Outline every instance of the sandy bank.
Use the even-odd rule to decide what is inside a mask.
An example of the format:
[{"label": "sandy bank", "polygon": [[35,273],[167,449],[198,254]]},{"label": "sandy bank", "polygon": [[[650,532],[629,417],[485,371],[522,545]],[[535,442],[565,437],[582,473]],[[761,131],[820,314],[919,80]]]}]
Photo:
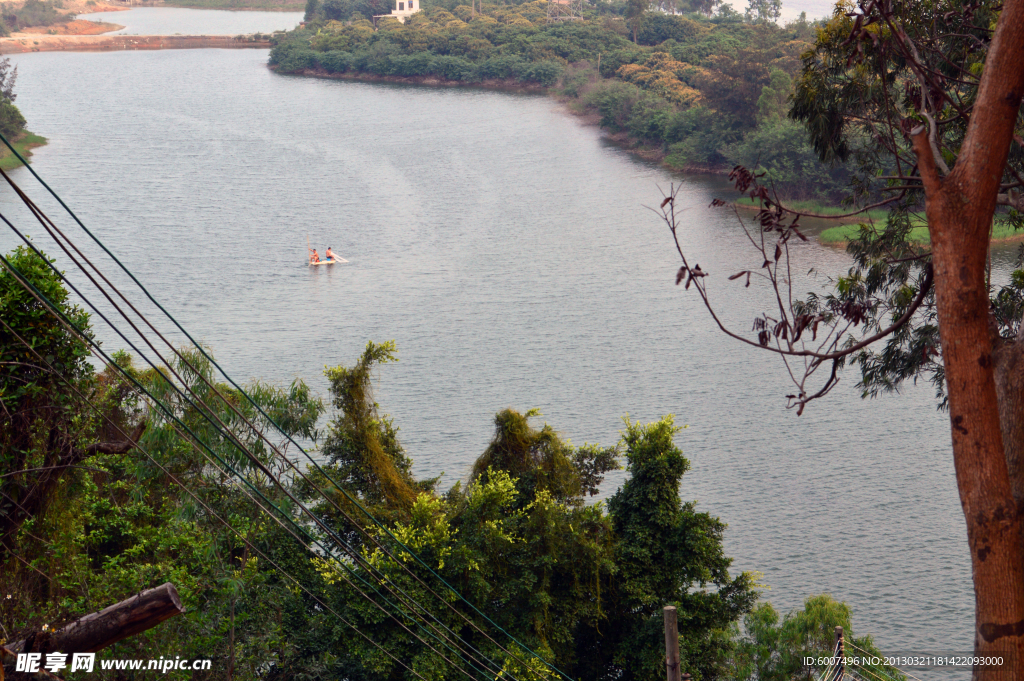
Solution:
[{"label": "sandy bank", "polygon": [[33,40],[39,35],[97,35],[122,29],[125,27],[117,24],[77,19],[76,20],[51,26],[27,27],[11,36],[15,38],[26,38],[31,36]]},{"label": "sandy bank", "polygon": [[95,13],[131,10],[131,6],[123,3],[112,4],[101,0],[97,1],[93,0],[93,4],[88,4],[89,0],[64,0],[62,9],[67,13],[73,13],[77,15]]},{"label": "sandy bank", "polygon": [[182,49],[217,48],[225,49],[252,48],[269,49],[270,43],[268,38],[256,39],[252,36],[190,36],[80,35],[28,35],[22,34],[0,39],[0,53],[7,54],[48,51],[104,51]]}]

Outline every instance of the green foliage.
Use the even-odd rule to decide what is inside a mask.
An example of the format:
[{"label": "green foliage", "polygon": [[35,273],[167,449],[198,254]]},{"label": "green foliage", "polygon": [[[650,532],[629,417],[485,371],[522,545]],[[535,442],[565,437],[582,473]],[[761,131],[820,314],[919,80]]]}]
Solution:
[{"label": "green foliage", "polygon": [[750,21],[757,23],[776,23],[781,16],[782,0],[750,0],[746,14]]},{"label": "green foliage", "polygon": [[66,13],[58,12],[59,4],[53,0],[26,0],[20,9],[13,9],[13,5],[5,4],[2,18],[5,25],[11,29],[18,30],[28,27],[44,27],[68,22],[75,19],[75,15]]},{"label": "green foliage", "polygon": [[[28,366],[0,364],[5,409],[17,413],[23,397],[59,400],[85,458],[62,478],[61,491],[12,530],[0,561],[10,599],[0,599],[0,625],[14,638],[101,608],[140,590],[171,580],[187,608],[186,614],[113,646],[103,657],[149,658],[163,655],[213,659],[211,678],[259,679],[340,678],[380,681],[408,678],[397,658],[431,681],[459,678],[469,662],[439,645],[433,651],[422,639],[441,643],[406,607],[413,599],[431,609],[434,622],[460,634],[474,648],[495,661],[494,678],[552,679],[546,664],[516,645],[506,650],[468,626],[457,610],[479,619],[452,597],[423,565],[398,549],[391,534],[414,551],[424,563],[524,645],[574,678],[648,679],[663,669],[662,605],[679,607],[684,666],[699,681],[724,678],[743,648],[734,635],[740,618],[751,611],[758,592],[750,574],[732,577],[722,548],[723,522],[679,498],[679,482],[690,466],[673,441],[678,430],[671,417],[647,425],[626,421],[619,446],[573,445],[549,426],[533,427],[536,411],[497,413],[493,437],[467,479],[440,496],[434,480],[415,480],[396,428],[373,399],[372,370],[397,359],[394,343],[369,344],[353,366],[327,369],[334,412],[324,433],[317,426],[325,407],[301,381],[285,389],[255,382],[246,388],[266,417],[234,388],[216,382],[210,361],[193,348],[158,370],[137,368],[125,352],[96,375],[85,361],[84,346],[64,332],[6,275],[0,277],[0,309],[83,393],[78,398],[54,389],[53,375]],[[257,434],[272,430],[271,419],[293,437],[321,442],[325,473],[295,472]],[[21,249],[11,259],[85,328],[89,318],[67,302],[67,294],[40,258]],[[631,477],[607,504],[586,504],[624,451]],[[114,452],[81,447],[134,430],[139,446]],[[371,508],[392,534],[358,516],[338,486]],[[0,334],[2,358],[23,358],[15,340]],[[288,494],[311,504],[322,524],[305,519]],[[338,614],[394,654],[393,659],[334,617]],[[46,431],[30,423],[28,440],[37,444]],[[151,396],[137,395],[122,371],[144,386]],[[335,540],[341,535],[351,547],[346,554]]]},{"label": "green foliage", "polygon": [[[595,494],[606,472],[617,467],[619,447],[573,446],[548,425],[535,429],[528,421],[537,414],[507,409],[496,415],[492,442],[474,465],[467,485],[457,484],[442,497],[432,493],[433,481],[409,482],[419,493],[408,507],[391,506],[392,532],[438,573],[501,626],[572,677],[646,679],[661,657],[661,605],[678,604],[687,627],[683,642],[688,664],[698,678],[717,678],[727,666],[730,646],[729,626],[751,607],[757,595],[747,574],[731,579],[721,547],[722,522],[678,500],[678,483],[688,465],[671,441],[676,430],[670,419],[647,425],[628,423],[623,440],[634,476],[611,501],[609,514],[601,504],[585,505],[585,497]],[[317,511],[333,523],[333,531],[352,537],[372,565],[421,602],[431,602],[424,585],[437,582],[419,564],[394,551],[389,537],[371,526],[361,530],[330,504],[321,503]],[[363,383],[371,366],[394,360],[394,344],[371,344],[353,369],[330,369],[335,406],[341,410],[329,427],[331,432],[350,431],[378,410]],[[436,654],[379,612],[364,607],[352,592],[332,593],[333,607],[354,615],[363,626],[371,627],[430,678],[444,678]],[[389,475],[406,476],[406,461],[396,449],[353,476],[366,454],[337,458],[329,439],[323,450],[331,456],[328,475],[365,500],[383,499],[379,508],[387,514],[389,501],[367,481],[365,470],[391,467]],[[367,679],[383,679],[397,671],[393,662],[380,659],[363,641],[339,631],[328,648],[344,652],[338,666]],[[533,664],[502,652],[490,641],[467,630],[453,612],[436,612],[447,627],[461,628],[474,647],[497,659],[507,670]],[[318,561],[324,579],[339,585],[344,582],[330,561]],[[386,417],[377,417],[384,430],[395,432]],[[330,481],[319,477],[316,484],[329,488]],[[312,487],[303,488],[313,501]]]},{"label": "green foliage", "polygon": [[618,544],[615,556],[619,571],[618,608],[634,615],[621,622],[621,637],[615,650],[616,662],[633,672],[629,678],[651,678],[664,668],[663,648],[656,635],[660,625],[661,607],[669,603],[677,605],[681,636],[680,646],[682,665],[698,679],[720,679],[725,673],[731,646],[729,626],[752,608],[757,597],[752,575],[745,573],[731,579],[728,570],[731,560],[724,555],[720,541],[726,525],[709,514],[697,512],[693,503],[682,503],[678,490],[680,479],[690,466],[672,440],[678,429],[670,416],[648,425],[627,421],[623,437],[631,477],[608,503]]},{"label": "green foliage", "polygon": [[683,42],[692,40],[699,36],[704,30],[701,24],[691,19],[679,16],[654,13],[646,16],[640,25],[637,43],[643,45],[660,45],[667,40],[672,40]]},{"label": "green foliage", "polygon": [[570,22],[560,25],[544,25],[538,2],[532,2],[515,12],[501,6],[485,6],[485,15],[472,18],[467,7],[454,7],[472,21],[466,23],[442,8],[429,8],[414,15],[405,25],[390,21],[377,32],[359,22],[343,22],[347,8],[326,16],[327,3],[321,13],[323,19],[309,28],[291,32],[273,48],[270,61],[280,73],[320,68],[332,73],[341,72],[335,59],[325,59],[320,53],[345,52],[351,55],[344,70],[386,76],[429,76],[457,82],[474,82],[500,78],[550,87],[556,83],[566,64],[591,58],[624,42],[619,36],[602,31],[594,26]]},{"label": "green foliage", "polygon": [[[8,273],[0,278],[3,319],[17,328],[65,379],[57,389],[37,380],[50,400],[50,413],[59,405],[63,420],[75,427],[75,439],[62,441],[81,457],[63,472],[44,505],[27,506],[32,513],[7,535],[0,560],[5,598],[0,601],[0,622],[6,637],[16,638],[100,609],[141,590],[169,581],[175,584],[188,613],[115,645],[100,656],[131,658],[170,656],[214,659],[214,668],[206,678],[225,678],[228,660],[233,660],[235,679],[271,678],[278,663],[304,671],[316,669],[316,660],[294,660],[283,613],[305,607],[276,571],[254,555],[243,537],[314,589],[321,585],[315,572],[273,518],[254,507],[240,486],[224,484],[229,476],[215,456],[232,465],[269,503],[284,506],[282,496],[265,474],[269,470],[281,474],[279,464],[243,419],[266,431],[270,424],[230,386],[216,385],[209,362],[194,350],[160,371],[135,369],[128,354],[114,353],[115,364],[148,388],[164,407],[137,395],[112,364],[96,375],[84,360],[84,347],[13,287]],[[256,402],[292,436],[313,437],[322,406],[303,383],[295,382],[287,391],[255,382],[247,388]],[[67,304],[66,292],[37,256],[18,250],[10,258],[49,297],[58,302],[75,324],[87,329],[88,316]],[[203,414],[220,421],[257,456],[258,466],[241,457],[233,442],[210,424]],[[134,432],[140,449],[105,450],[90,443],[124,440],[126,432]],[[51,423],[30,423],[31,440],[53,432]],[[34,482],[37,495],[48,473],[28,471],[20,480]],[[1,335],[5,363],[20,342]],[[175,385],[195,390],[195,403],[187,402],[173,389]],[[4,478],[4,493],[18,499],[19,486]],[[18,452],[8,441],[0,449],[5,457]],[[186,425],[184,429],[169,418],[165,409]],[[55,382],[56,376],[39,373],[42,381]],[[112,673],[98,673],[98,678],[113,679]],[[227,520],[224,526],[207,509]],[[201,441],[213,451],[210,459]]]},{"label": "green foliage", "polygon": [[665,161],[674,167],[683,168],[694,165],[713,167],[728,163],[727,149],[742,138],[742,130],[735,121],[721,116],[711,109],[700,106],[681,112],[673,116],[666,129],[666,141],[669,153]]},{"label": "green foliage", "polygon": [[727,148],[726,155],[734,162],[764,174],[761,182],[785,195],[796,199],[823,198],[838,201],[847,193],[850,181],[850,172],[846,165],[838,164],[831,168],[819,160],[808,139],[805,127],[788,119],[768,118],[753,131],[747,134],[742,141]]},{"label": "green foliage", "polygon": [[772,69],[770,73],[770,83],[762,88],[762,91],[757,103],[760,122],[773,122],[781,120],[786,117],[788,106],[788,101],[792,88],[792,79],[784,72],[778,69]]},{"label": "green foliage", "polygon": [[[739,642],[735,656],[735,680],[740,681],[797,681],[813,677],[812,673],[821,669],[804,665],[804,658],[833,657],[835,650],[835,627],[843,626],[846,656],[861,658],[883,657],[869,636],[855,637],[851,624],[851,613],[848,605],[836,601],[828,594],[806,598],[803,609],[790,612],[780,621],[779,615],[770,603],[761,603],[743,618],[745,635]],[[883,678],[895,681],[905,681],[906,677],[896,668],[871,663],[857,666],[857,672],[869,678]]]},{"label": "green foliage", "polygon": [[[988,46],[1001,4],[984,1],[967,12],[959,0],[943,0],[893,8],[897,14],[879,24],[877,17],[858,19],[847,15],[848,5],[840,5],[818,32],[813,48],[804,54],[802,71],[796,80],[791,116],[804,123],[816,154],[826,162],[844,162],[852,173],[848,202],[863,205],[894,198],[887,218],[849,241],[848,250],[856,262],[845,281],[858,284],[835,292],[828,300],[869,310],[865,334],[887,327],[905,311],[924,280],[924,270],[930,266],[930,254],[922,246],[924,191],[905,162],[914,157],[906,130],[935,121],[936,159],[949,168],[955,167],[977,92]],[[933,294],[929,293],[914,318],[875,347],[867,347],[855,357],[861,371],[860,386],[865,397],[898,390],[906,382],[925,378],[935,386],[940,407],[945,405],[944,373]],[[1021,214],[1011,209],[995,214],[993,232],[1001,237],[1012,235],[1024,225]],[[1012,187],[1024,169],[1024,155],[1018,145],[1011,145],[1001,182]],[[920,68],[892,51],[892,42],[898,35],[901,45],[927,45]],[[1020,323],[999,315],[998,335],[1007,340],[1015,338]],[[993,308],[1016,296],[1011,287],[993,292]],[[864,39],[849,40],[855,21],[864,21]],[[923,100],[918,74],[927,72],[930,84]],[[1024,111],[1018,111],[1016,127],[1024,125]],[[929,115],[925,113],[924,98],[932,102]],[[963,102],[953,107],[941,102]],[[830,237],[852,236],[834,233]]]},{"label": "green foliage", "polygon": [[562,504],[581,505],[585,493],[595,495],[606,471],[618,469],[616,448],[604,449],[591,444],[577,449],[562,441],[551,427],[546,424],[541,430],[532,429],[527,421],[537,413],[533,410],[523,415],[510,408],[498,413],[495,419],[495,436],[488,448],[474,464],[472,479],[486,482],[490,473],[497,470],[509,475],[514,479],[518,494],[523,498],[535,498],[543,491]]},{"label": "green foliage", "polygon": [[0,481],[0,557],[6,557],[8,548],[23,524],[50,504],[64,474],[84,458],[83,443],[92,433],[96,423],[78,413],[68,383],[89,394],[97,389],[88,360],[87,346],[77,337],[55,322],[47,307],[19,282],[23,280],[52,301],[59,311],[88,334],[89,316],[70,302],[60,280],[44,258],[22,245],[7,256],[8,265],[0,266],[0,317],[7,326],[0,325],[0,469],[7,473]]},{"label": "green foliage", "polygon": [[356,365],[350,369],[341,366],[327,370],[325,374],[330,382],[333,406],[341,412],[330,424],[322,448],[334,479],[372,505],[381,505],[401,508],[411,506],[416,494],[411,474],[411,461],[406,455],[397,438],[397,430],[389,417],[379,414],[378,407],[372,396],[372,371],[375,366],[397,360],[394,342],[390,341],[379,345],[370,342]]},{"label": "green foliage", "polygon": [[0,133],[9,140],[13,140],[19,136],[23,131],[26,124],[26,120],[19,110],[14,104],[7,100],[4,100],[0,102]]}]

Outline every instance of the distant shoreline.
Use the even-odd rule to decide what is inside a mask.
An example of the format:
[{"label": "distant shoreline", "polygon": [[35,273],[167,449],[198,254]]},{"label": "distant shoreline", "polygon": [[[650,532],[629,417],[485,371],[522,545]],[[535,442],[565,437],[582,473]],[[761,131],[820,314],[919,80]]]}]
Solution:
[{"label": "distant shoreline", "polygon": [[194,36],[166,35],[160,36],[112,35],[36,35],[13,37],[0,39],[0,53],[7,54],[54,51],[73,51],[71,52],[182,49],[220,48],[225,49],[270,49],[269,34]]},{"label": "distant shoreline", "polygon": [[[330,73],[323,69],[306,69],[299,71],[286,73],[281,75],[347,80],[376,83],[414,84],[435,87],[473,87],[512,92],[545,94],[550,90],[546,86],[525,84],[519,81],[508,79],[493,79],[470,83],[461,81],[454,81],[434,76],[396,76],[357,72]],[[267,66],[272,71],[276,71],[275,66]]]}]

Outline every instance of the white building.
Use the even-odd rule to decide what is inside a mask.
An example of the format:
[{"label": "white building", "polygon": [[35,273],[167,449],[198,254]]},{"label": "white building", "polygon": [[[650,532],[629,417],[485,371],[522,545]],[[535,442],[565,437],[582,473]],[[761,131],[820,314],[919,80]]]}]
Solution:
[{"label": "white building", "polygon": [[403,23],[407,20],[406,19],[422,9],[421,4],[422,0],[396,0],[396,4],[397,8],[392,10],[389,15],[382,15],[374,18],[392,17]]}]

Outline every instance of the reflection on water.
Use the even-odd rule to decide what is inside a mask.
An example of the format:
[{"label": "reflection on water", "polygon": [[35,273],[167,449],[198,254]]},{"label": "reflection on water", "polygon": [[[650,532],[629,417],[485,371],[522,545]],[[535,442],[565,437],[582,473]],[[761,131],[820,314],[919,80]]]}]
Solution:
[{"label": "reflection on water", "polygon": [[[206,341],[233,376],[287,382],[300,375],[324,393],[323,366],[353,362],[368,340],[396,339],[402,361],[382,369],[378,400],[395,418],[419,476],[445,474],[449,483],[463,476],[488,443],[496,410],[539,407],[547,421],[576,442],[615,443],[623,415],[650,421],[670,412],[689,427],[677,440],[694,465],[682,482],[682,494],[729,523],[725,544],[738,570],[761,570],[775,606],[787,611],[811,594],[826,592],[853,605],[855,629],[891,652],[971,650],[973,624],[970,564],[951,460],[948,427],[927,386],[908,387],[904,395],[861,401],[850,371],[831,395],[798,417],[784,409],[785,384],[781,365],[716,333],[695,296],[672,284],[678,263],[665,228],[642,206],[660,200],[659,187],[677,179],[602,142],[598,131],[562,114],[551,99],[467,89],[430,89],[284,77],[266,70],[266,51],[183,50],[162,52],[18,55],[20,105],[34,130],[52,141],[36,153],[35,167],[198,338]],[[723,279],[751,264],[749,248],[732,212],[707,208],[722,183],[684,178],[685,242],[703,268],[716,276],[713,295],[726,322],[745,331],[767,296]],[[850,266],[844,252],[803,243],[795,245],[800,267],[834,275]],[[320,251],[328,245],[351,262],[310,271],[305,262],[307,236]],[[608,477],[603,493],[613,491],[627,472]],[[17,211],[9,191],[0,195],[3,211]],[[108,330],[99,330],[109,349],[120,346]],[[5,232],[0,248],[14,245]]]},{"label": "reflection on water", "polygon": [[129,34],[134,35],[233,35],[272,32],[276,30],[289,30],[295,28],[303,17],[303,12],[199,10],[163,7],[146,7],[113,12],[93,13],[79,16],[84,19],[121,25],[126,28],[105,35]]}]

